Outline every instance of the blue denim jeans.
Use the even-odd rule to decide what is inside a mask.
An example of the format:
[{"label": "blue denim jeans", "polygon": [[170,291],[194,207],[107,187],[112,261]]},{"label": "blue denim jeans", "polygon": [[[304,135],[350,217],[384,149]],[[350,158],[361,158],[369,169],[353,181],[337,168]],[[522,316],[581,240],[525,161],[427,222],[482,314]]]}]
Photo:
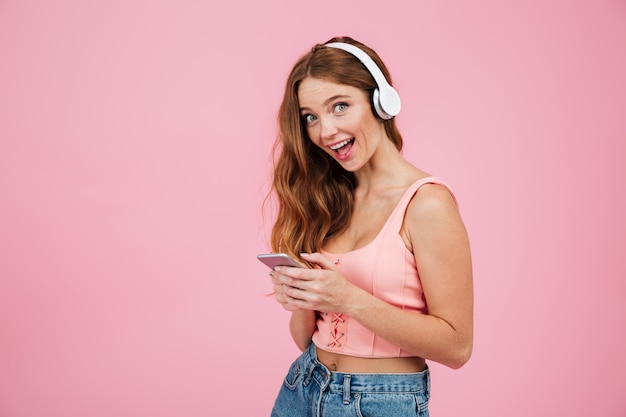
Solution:
[{"label": "blue denim jeans", "polygon": [[274,405],[271,417],[385,417],[412,416],[429,417],[428,402],[430,395],[430,377],[428,369],[418,373],[394,374],[352,374],[331,372],[318,361],[313,343],[290,367]]}]

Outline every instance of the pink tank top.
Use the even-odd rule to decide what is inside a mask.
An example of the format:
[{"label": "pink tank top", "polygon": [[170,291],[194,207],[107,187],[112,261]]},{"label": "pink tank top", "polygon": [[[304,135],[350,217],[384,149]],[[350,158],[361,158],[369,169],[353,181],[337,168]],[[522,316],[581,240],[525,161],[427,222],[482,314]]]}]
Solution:
[{"label": "pink tank top", "polygon": [[[428,177],[417,181],[408,188],[373,241],[361,248],[341,254],[336,254],[321,250],[323,254],[335,261],[347,280],[386,302],[398,307],[418,313],[427,313],[427,307],[421,283],[413,254],[407,249],[400,235],[401,229],[408,204],[421,186],[428,183],[444,185],[454,197],[451,188],[435,177]],[[371,332],[357,321],[343,314],[319,312],[317,322],[317,327],[312,339],[316,346],[321,349],[351,356],[381,358],[415,356],[411,353],[403,350]]]}]

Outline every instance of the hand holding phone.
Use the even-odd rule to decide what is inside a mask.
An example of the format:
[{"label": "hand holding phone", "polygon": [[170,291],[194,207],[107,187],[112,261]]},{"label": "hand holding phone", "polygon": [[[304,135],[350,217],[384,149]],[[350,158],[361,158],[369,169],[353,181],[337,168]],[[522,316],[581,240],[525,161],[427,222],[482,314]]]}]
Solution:
[{"label": "hand holding phone", "polygon": [[289,266],[294,267],[307,268],[303,264],[284,253],[271,253],[267,254],[261,254],[257,255],[257,258],[271,269],[273,269],[277,266]]}]

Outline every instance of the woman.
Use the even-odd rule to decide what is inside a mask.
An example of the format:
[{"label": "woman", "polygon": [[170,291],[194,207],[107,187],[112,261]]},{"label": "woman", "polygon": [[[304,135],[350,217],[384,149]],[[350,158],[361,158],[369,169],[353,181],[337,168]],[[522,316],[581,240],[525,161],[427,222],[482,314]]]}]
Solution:
[{"label": "woman", "polygon": [[401,154],[402,140],[394,119],[401,106],[386,68],[374,50],[346,36],[318,45],[296,63],[289,77],[279,114],[279,127],[273,189],[279,205],[271,239],[273,252],[286,252],[301,259],[312,268],[276,267],[271,273],[276,300],[291,313],[290,330],[294,341],[304,353],[291,365],[271,416],[427,416],[430,387],[427,359],[457,369],[467,362],[472,352],[473,324],[472,270],[468,238],[453,193],[443,182],[409,163]]}]

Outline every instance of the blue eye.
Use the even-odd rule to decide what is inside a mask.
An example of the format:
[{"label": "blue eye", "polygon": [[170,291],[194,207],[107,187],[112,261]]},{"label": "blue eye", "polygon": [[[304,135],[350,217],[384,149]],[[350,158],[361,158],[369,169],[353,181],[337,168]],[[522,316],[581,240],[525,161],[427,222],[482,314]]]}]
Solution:
[{"label": "blue eye", "polygon": [[303,119],[306,124],[310,124],[317,120],[317,117],[311,114],[305,114],[304,116],[303,114]]},{"label": "blue eye", "polygon": [[348,106],[346,103],[337,103],[334,107],[334,112],[336,113],[340,113],[346,110]]}]

